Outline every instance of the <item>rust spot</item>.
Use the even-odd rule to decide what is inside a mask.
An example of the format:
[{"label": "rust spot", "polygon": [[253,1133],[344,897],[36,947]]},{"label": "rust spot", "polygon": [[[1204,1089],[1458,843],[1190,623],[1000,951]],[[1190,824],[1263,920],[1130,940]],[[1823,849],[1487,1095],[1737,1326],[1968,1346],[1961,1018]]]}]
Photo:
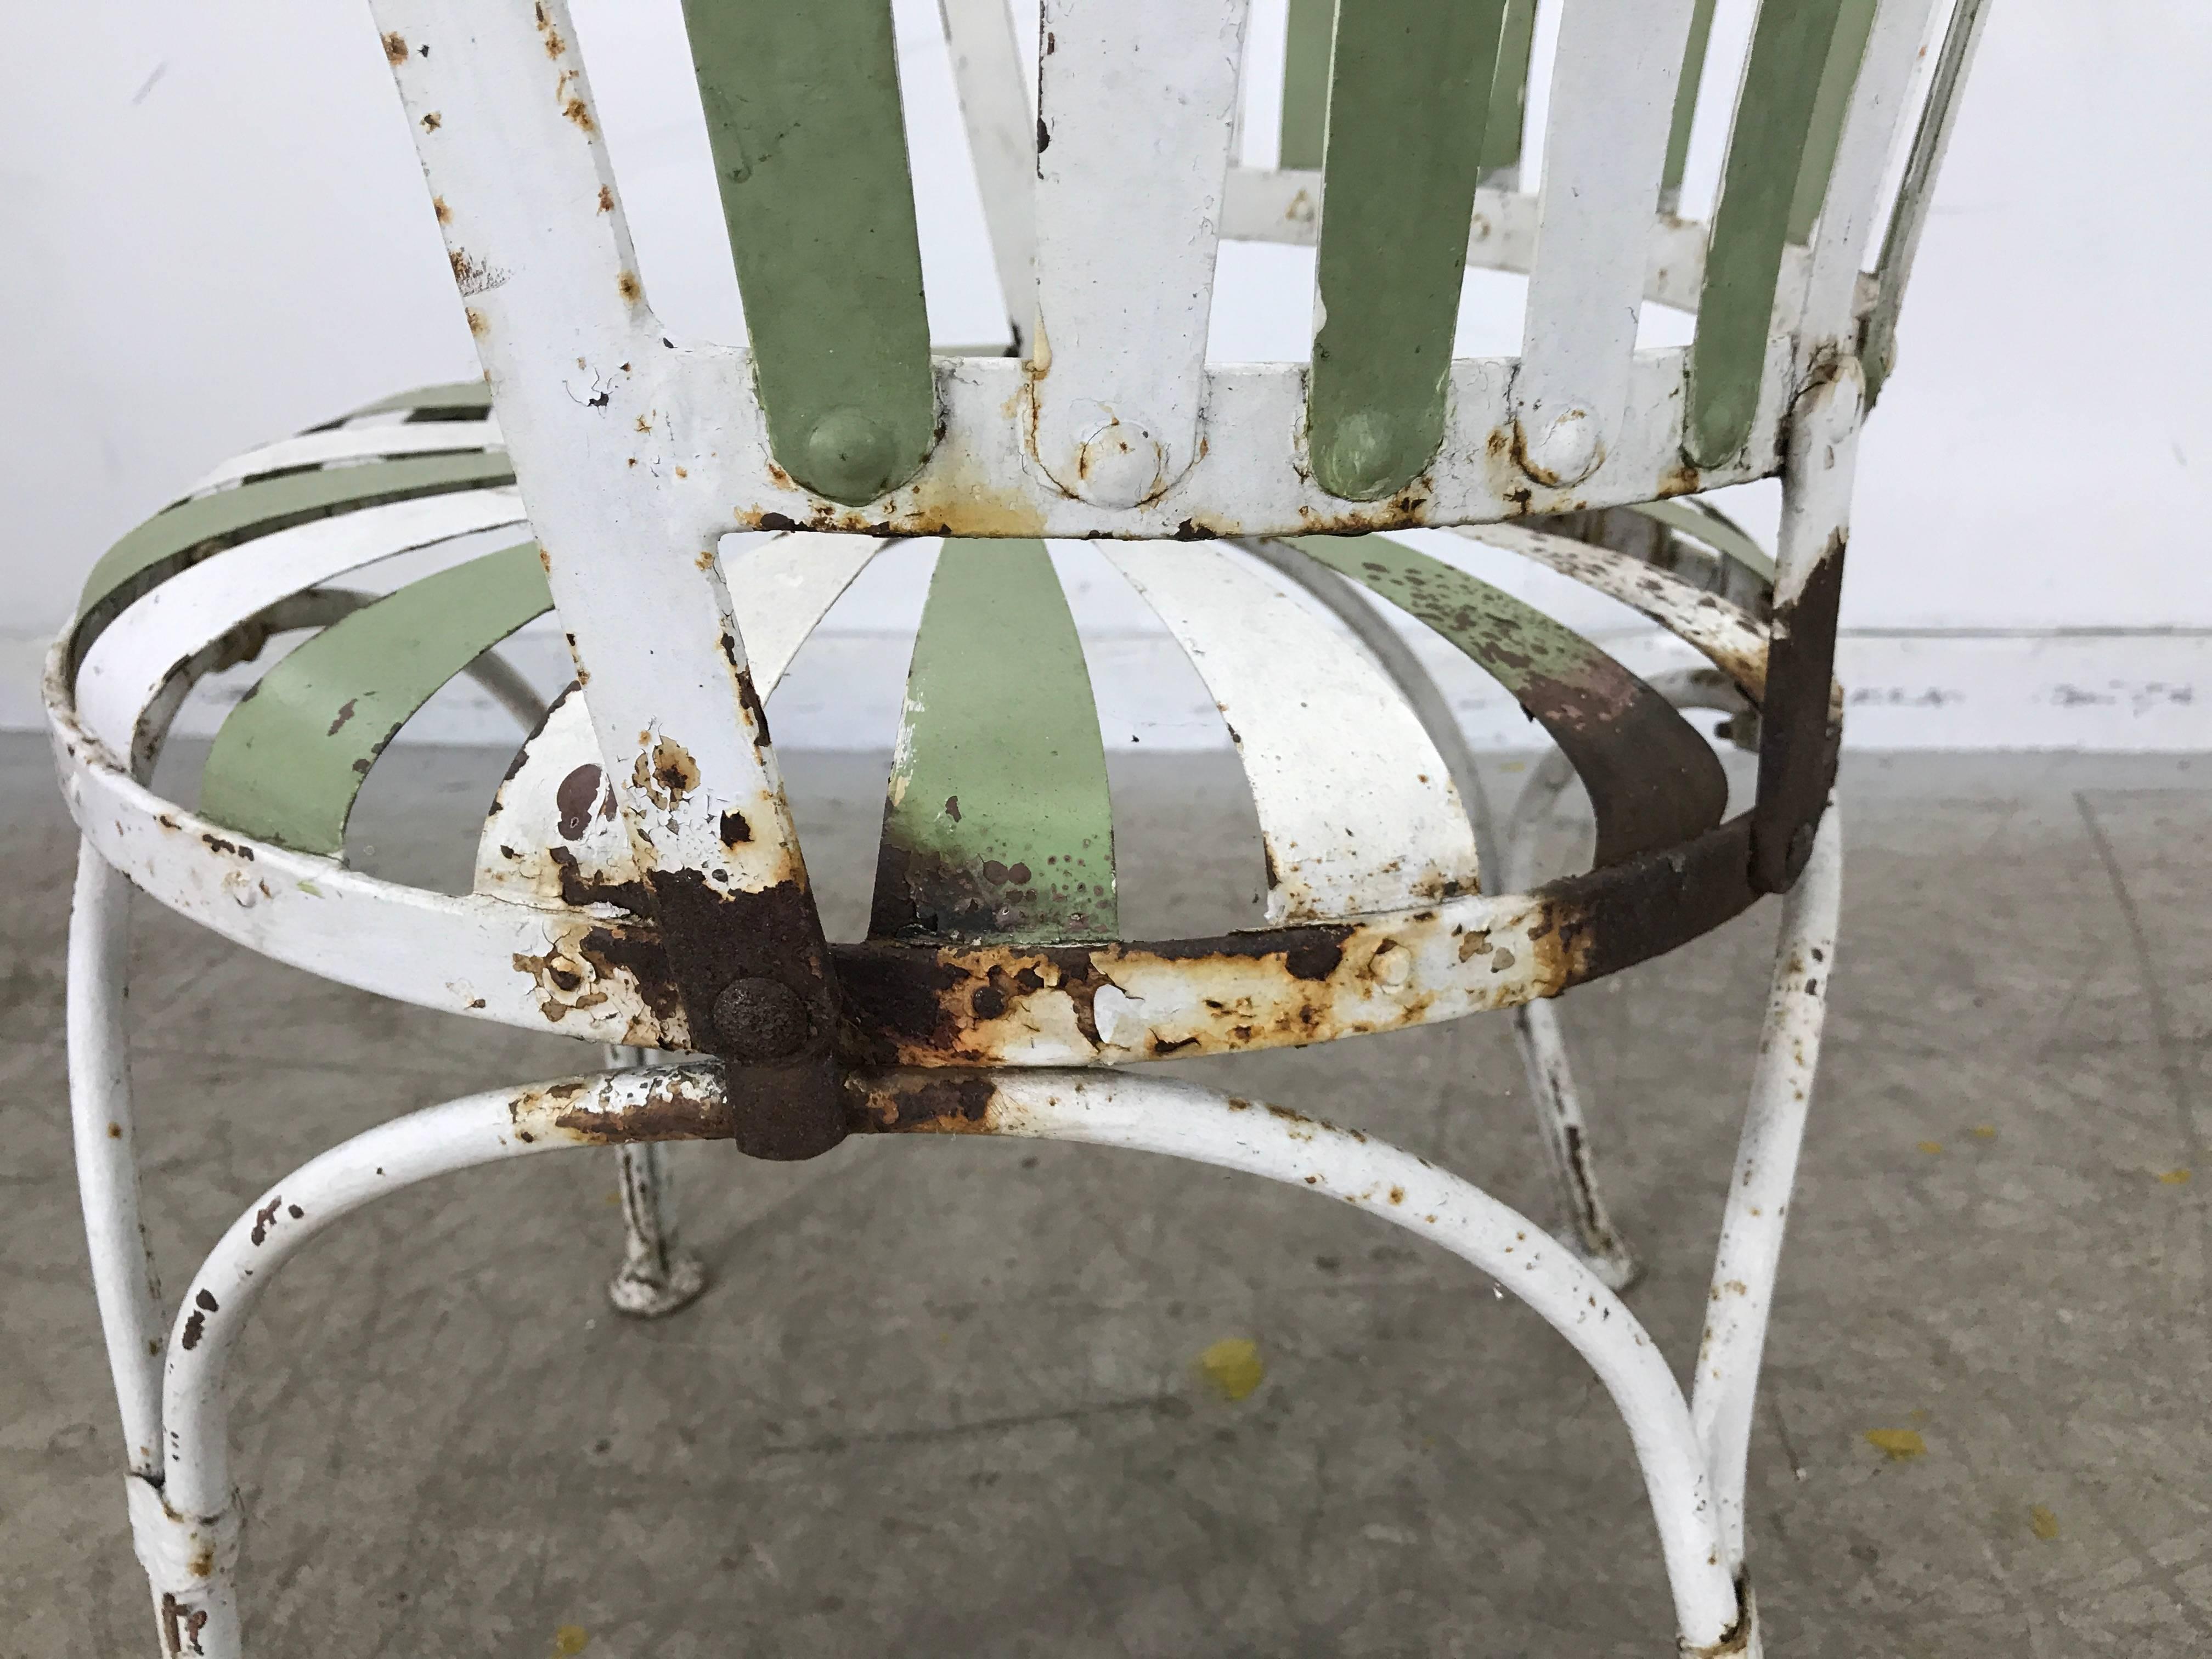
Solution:
[{"label": "rust spot", "polygon": [[111,1121],[107,1127],[107,1133],[110,1139],[120,1139],[123,1136],[123,1132],[119,1123]]},{"label": "rust spot", "polygon": [[205,1319],[204,1313],[196,1309],[188,1316],[181,1340],[181,1346],[187,1351],[195,1349],[204,1336]]},{"label": "rust spot", "polygon": [[357,698],[349,698],[339,708],[326,731],[326,736],[334,737],[354,716],[356,711]]},{"label": "rust spot", "polygon": [[486,331],[488,325],[482,314],[471,307],[465,310],[467,325],[471,334],[475,336],[482,336]]},{"label": "rust spot", "polygon": [[556,790],[556,803],[559,815],[557,830],[565,840],[580,840],[587,830],[602,787],[603,775],[598,764],[587,763],[575,768],[564,777]]},{"label": "rust spot", "polygon": [[201,838],[204,843],[213,851],[230,854],[251,862],[254,858],[254,854],[251,847],[234,842],[213,834],[203,833]]},{"label": "rust spot", "polygon": [[674,1070],[655,1079],[644,1098],[608,1110],[574,1103],[595,1085],[579,1080],[523,1091],[509,1109],[520,1139],[532,1139],[522,1124],[549,1116],[553,1127],[586,1143],[607,1145],[686,1139],[730,1139],[735,1133],[734,1115],[720,1079],[696,1066]]},{"label": "rust spot", "polygon": [[548,58],[556,59],[565,53],[568,44],[556,29],[545,25],[544,45]]},{"label": "rust spot", "polygon": [[563,106],[562,115],[585,131],[589,132],[594,130],[592,117],[582,100],[572,97]]},{"label": "rust spot", "polygon": [[720,837],[726,847],[734,847],[752,841],[752,831],[749,823],[743,814],[733,808],[720,813],[719,826]]},{"label": "rust spot", "polygon": [[660,794],[654,797],[657,804],[672,808],[699,787],[701,776],[697,765],[687,750],[679,743],[664,735],[657,738],[650,753],[652,781],[659,786]]},{"label": "rust spot", "polygon": [[988,1073],[946,1070],[918,1078],[902,1078],[872,1084],[849,1078],[846,1084],[848,1127],[857,1133],[990,1133],[989,1111],[996,1092]]},{"label": "rust spot", "polygon": [[397,33],[388,33],[382,36],[381,43],[388,62],[394,66],[405,63],[410,49],[404,39]]},{"label": "rust spot", "polygon": [[254,1245],[260,1246],[264,1243],[269,1231],[274,1225],[282,1206],[281,1195],[273,1197],[267,1205],[256,1211],[251,1240]]},{"label": "rust spot", "polygon": [[508,280],[509,272],[484,264],[464,249],[449,249],[449,264],[459,292],[465,296],[483,293],[500,287]]},{"label": "rust spot", "polygon": [[451,217],[451,211],[442,196],[435,196],[434,199],[434,213],[438,222],[441,224],[450,222]]},{"label": "rust spot", "polygon": [[635,303],[641,297],[641,289],[635,274],[624,270],[618,275],[617,284],[618,290],[623,299]]},{"label": "rust spot", "polygon": [[598,211],[606,213],[613,211],[615,204],[613,194],[611,185],[602,185],[599,189],[598,198]]},{"label": "rust spot", "polygon": [[420,124],[426,131],[435,131],[441,126],[441,117],[438,112],[428,112],[422,118]]}]

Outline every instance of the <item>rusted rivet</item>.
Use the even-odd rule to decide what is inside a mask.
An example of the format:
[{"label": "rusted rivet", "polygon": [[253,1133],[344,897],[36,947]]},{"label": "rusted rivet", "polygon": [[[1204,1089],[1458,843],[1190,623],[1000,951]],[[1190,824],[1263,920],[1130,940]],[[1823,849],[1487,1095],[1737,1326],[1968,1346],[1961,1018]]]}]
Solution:
[{"label": "rusted rivet", "polygon": [[883,424],[862,409],[847,406],[830,410],[817,421],[805,439],[806,465],[805,483],[817,493],[851,504],[874,500],[888,485],[892,462],[892,436]]},{"label": "rusted rivet", "polygon": [[1572,404],[1550,418],[1533,436],[1522,432],[1522,470],[1537,481],[1555,487],[1572,485],[1589,477],[1602,459],[1603,447],[1597,422],[1588,409]]},{"label": "rusted rivet", "polygon": [[805,1004],[799,994],[780,981],[763,977],[744,977],[732,982],[718,994],[712,1012],[715,1030],[732,1058],[749,1062],[764,1062],[786,1058],[805,1046],[811,1034],[811,1024]]},{"label": "rusted rivet", "polygon": [[1328,444],[1315,457],[1316,477],[1325,489],[1343,499],[1366,501],[1386,495],[1401,480],[1393,475],[1395,424],[1387,412],[1362,409],[1338,422]]}]

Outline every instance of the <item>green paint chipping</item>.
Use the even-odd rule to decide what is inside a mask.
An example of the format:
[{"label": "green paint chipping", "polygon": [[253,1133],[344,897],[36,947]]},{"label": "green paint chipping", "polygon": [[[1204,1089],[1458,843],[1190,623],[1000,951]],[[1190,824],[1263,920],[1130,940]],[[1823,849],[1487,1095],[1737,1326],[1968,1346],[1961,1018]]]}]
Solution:
[{"label": "green paint chipping", "polygon": [[1291,544],[1394,604],[1440,634],[1501,684],[1559,744],[1588,790],[1596,822],[1595,862],[1600,867],[1678,844],[1719,822],[1727,803],[1727,779],[1711,748],[1668,702],[1593,644],[1509,593],[1386,536],[1291,538]]},{"label": "green paint chipping", "polygon": [[800,484],[833,501],[856,506],[876,500],[914,475],[933,446],[936,412],[921,273],[890,6],[885,0],[685,0],[684,10],[772,448],[778,462]]},{"label": "green paint chipping", "polygon": [[1285,169],[1318,169],[1322,163],[1336,0],[1289,0],[1282,106],[1279,126],[1279,166]]},{"label": "green paint chipping", "polygon": [[1314,476],[1334,496],[1376,500],[1410,483],[1429,465],[1443,438],[1446,389],[1484,129],[1498,51],[1504,0],[1466,0],[1441,9],[1426,0],[1369,0],[1340,14],[1332,75],[1324,172],[1324,216],[1316,274],[1324,320],[1314,343],[1307,411]]},{"label": "green paint chipping", "polygon": [[1717,0],[1695,0],[1672,116],[1668,143],[1663,167],[1661,201],[1662,210],[1672,213],[1677,209]]},{"label": "green paint chipping", "polygon": [[1799,245],[1806,244],[1819,217],[1837,155],[1850,100],[1876,11],[1877,0],[1843,0],[1816,100],[1791,204],[1786,240]]},{"label": "green paint chipping", "polygon": [[1034,943],[1112,939],[1117,933],[1111,812],[1103,748],[1085,659],[1064,595],[1042,541],[947,541],[941,551],[915,647],[885,813],[871,928],[878,938],[920,933]]},{"label": "green paint chipping", "polygon": [[88,576],[81,597],[73,649],[76,663],[100,629],[125,604],[187,565],[225,548],[313,520],[396,500],[513,483],[512,466],[505,453],[473,451],[316,469],[255,481],[179,503],[138,526],[102,556]]},{"label": "green paint chipping", "polygon": [[1685,450],[1694,465],[1707,468],[1723,465],[1743,447],[1755,414],[1784,239],[1822,75],[1844,0],[1769,0],[1760,8],[1713,222],[1691,362]]},{"label": "green paint chipping", "polygon": [[1496,66],[1484,132],[1480,166],[1481,176],[1486,182],[1516,181],[1522,156],[1528,82],[1533,46],[1536,0],[1507,0],[1503,16]]},{"label": "green paint chipping", "polygon": [[536,544],[526,544],[478,558],[401,588],[321,631],[275,665],[222,723],[202,775],[199,811],[204,817],[258,839],[308,854],[338,854],[353,803],[374,759],[398,731],[437,690],[483,653],[552,605]]}]

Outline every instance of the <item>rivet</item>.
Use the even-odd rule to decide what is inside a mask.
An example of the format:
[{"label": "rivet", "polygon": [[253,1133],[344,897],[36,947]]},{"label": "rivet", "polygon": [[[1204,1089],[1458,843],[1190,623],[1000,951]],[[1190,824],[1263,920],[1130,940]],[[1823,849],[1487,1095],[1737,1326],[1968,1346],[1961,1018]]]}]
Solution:
[{"label": "rivet", "polygon": [[813,1028],[804,1000],[796,991],[777,981],[763,977],[744,977],[732,981],[718,994],[713,1008],[713,1025],[729,1057],[744,1062],[765,1062],[786,1058],[806,1045]]},{"label": "rivet", "polygon": [[893,459],[891,434],[879,421],[862,409],[846,405],[828,411],[817,419],[805,439],[805,470],[800,480],[816,492],[848,505],[875,500],[889,484]]},{"label": "rivet", "polygon": [[1165,452],[1140,418],[1124,419],[1115,416],[1085,438],[1078,449],[1073,494],[1097,506],[1124,508],[1136,505],[1158,492],[1165,468]]},{"label": "rivet", "polygon": [[1328,442],[1315,456],[1316,476],[1324,489],[1335,496],[1351,500],[1373,500],[1388,494],[1401,481],[1394,468],[1395,423],[1389,415],[1376,410],[1360,410],[1337,422]]},{"label": "rivet", "polygon": [[1597,422],[1587,409],[1573,404],[1552,417],[1532,438],[1522,433],[1522,471],[1538,482],[1557,488],[1580,483],[1595,471],[1603,458],[1604,449]]}]

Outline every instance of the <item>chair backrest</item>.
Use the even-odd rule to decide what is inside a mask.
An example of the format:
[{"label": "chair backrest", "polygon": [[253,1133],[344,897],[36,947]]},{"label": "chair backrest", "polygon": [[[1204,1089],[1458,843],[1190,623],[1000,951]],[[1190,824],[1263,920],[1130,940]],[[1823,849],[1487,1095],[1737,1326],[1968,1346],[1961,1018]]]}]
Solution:
[{"label": "chair backrest", "polygon": [[[1005,0],[945,0],[945,18],[1019,355],[932,356],[889,0],[685,0],[685,20],[750,335],[744,349],[672,338],[647,302],[574,27],[563,0],[372,0],[560,614],[678,980],[691,988],[813,975],[817,1031],[835,1023],[824,951],[716,547],[733,531],[1182,541],[1464,525],[1662,500],[1781,471],[1792,400],[1838,361],[1867,356],[1879,369],[1982,0],[1953,0],[1900,194],[1881,199],[1940,0],[1765,0],[1755,26],[1711,222],[1677,218],[1713,0],[1560,0],[1538,190],[1519,188],[1535,0],[1291,0],[1280,167],[1234,162],[1249,0],[1041,0],[1033,106]],[[1311,361],[1209,366],[1206,349],[1218,244],[1225,239],[1317,244]],[[1462,276],[1469,263],[1528,273],[1524,340],[1519,356],[1453,360]],[[1697,315],[1688,347],[1638,349],[1638,315],[1647,298]],[[1885,216],[1889,228],[1872,276],[1863,256]]]}]

